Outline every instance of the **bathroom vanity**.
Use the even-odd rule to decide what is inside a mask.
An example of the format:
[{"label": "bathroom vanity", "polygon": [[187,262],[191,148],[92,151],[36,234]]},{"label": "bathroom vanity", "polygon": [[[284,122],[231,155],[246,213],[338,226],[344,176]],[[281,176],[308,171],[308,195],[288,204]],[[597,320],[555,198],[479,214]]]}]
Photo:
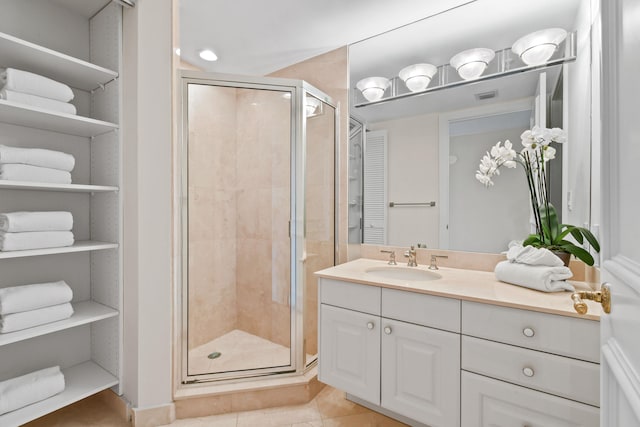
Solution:
[{"label": "bathroom vanity", "polygon": [[[599,426],[599,315],[601,308],[590,302],[588,315],[581,316],[575,313],[569,293],[546,294],[496,281],[493,272],[443,268],[433,273],[424,267],[389,266],[383,261],[360,259],[319,272],[319,380],[346,392],[351,400],[415,426],[467,427],[484,426]],[[579,288],[586,284],[574,283]]]}]

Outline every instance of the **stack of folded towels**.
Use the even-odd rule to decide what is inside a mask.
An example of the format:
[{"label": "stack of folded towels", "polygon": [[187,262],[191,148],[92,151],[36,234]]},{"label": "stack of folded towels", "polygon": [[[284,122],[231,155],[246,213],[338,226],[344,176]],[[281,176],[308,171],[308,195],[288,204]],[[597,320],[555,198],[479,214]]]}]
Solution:
[{"label": "stack of folded towels", "polygon": [[75,160],[74,156],[62,152],[44,149],[32,148],[23,148],[0,145],[0,180],[26,181],[63,184],[69,184],[72,182],[71,173],[75,165]]},{"label": "stack of folded towels", "polygon": [[22,212],[0,213],[0,251],[8,251],[38,249],[71,246],[74,242],[74,236],[72,231],[73,219],[71,212],[57,211],[46,211],[44,212]]},{"label": "stack of folded towels", "polygon": [[59,366],[55,366],[48,368],[39,370],[25,375],[0,382],[0,415],[18,409],[46,399],[64,391],[65,387],[65,380]]},{"label": "stack of folded towels", "polygon": [[507,255],[507,261],[503,261],[497,264],[495,271],[496,278],[501,281],[545,292],[570,291],[575,291],[574,286],[565,281],[573,276],[571,270],[565,266],[562,260],[547,249],[528,246],[524,247],[518,243],[511,243]]},{"label": "stack of folded towels", "polygon": [[43,283],[0,288],[0,333],[8,333],[66,319],[72,316],[73,310],[71,303],[73,292],[65,281]]},{"label": "stack of folded towels", "polygon": [[73,92],[69,86],[44,76],[33,73],[12,68],[0,68],[0,99],[68,114],[77,114],[76,107],[69,103],[74,97]]}]

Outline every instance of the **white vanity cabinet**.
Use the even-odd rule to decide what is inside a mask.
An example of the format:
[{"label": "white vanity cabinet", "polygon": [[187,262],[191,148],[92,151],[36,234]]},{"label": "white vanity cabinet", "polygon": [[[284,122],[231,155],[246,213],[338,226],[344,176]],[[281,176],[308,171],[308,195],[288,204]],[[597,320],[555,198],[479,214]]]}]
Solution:
[{"label": "white vanity cabinet", "polygon": [[462,426],[467,427],[495,426],[500,427],[523,426],[566,427],[573,426],[594,427],[599,425],[599,350],[598,345],[599,323],[594,321],[464,301],[462,305],[462,378],[461,382]]},{"label": "white vanity cabinet", "polygon": [[119,394],[122,369],[122,260],[121,133],[121,97],[122,7],[108,0],[75,0],[61,1],[39,0],[5,0],[3,4],[3,19],[0,25],[0,67],[11,67],[43,75],[69,85],[75,96],[72,102],[77,108],[78,115],[61,113],[0,99],[0,144],[28,148],[44,148],[72,154],[75,158],[71,184],[59,184],[0,180],[0,212],[27,211],[70,211],[73,216],[74,245],[66,247],[0,252],[0,287],[65,280],[73,290],[74,314],[69,319],[0,335],[0,381],[52,366],[60,366],[65,378],[65,390],[57,395],[17,410],[0,415],[0,427],[18,426],[110,387]]},{"label": "white vanity cabinet", "polygon": [[319,283],[320,303],[320,338],[319,379],[372,405],[425,425],[446,427],[459,425],[460,334],[460,301],[456,300],[321,278]]}]

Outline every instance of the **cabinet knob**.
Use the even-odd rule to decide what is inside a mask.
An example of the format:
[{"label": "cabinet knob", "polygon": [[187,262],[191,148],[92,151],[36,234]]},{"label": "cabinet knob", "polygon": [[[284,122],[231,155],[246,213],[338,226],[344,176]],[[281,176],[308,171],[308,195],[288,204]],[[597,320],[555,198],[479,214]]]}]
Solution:
[{"label": "cabinet knob", "polygon": [[528,377],[533,377],[534,375],[535,374],[533,369],[529,367],[525,367],[523,370],[523,374]]},{"label": "cabinet knob", "polygon": [[529,327],[527,327],[523,329],[523,335],[525,335],[527,337],[532,337],[535,335],[535,331],[531,328]]},{"label": "cabinet knob", "polygon": [[388,335],[391,334],[392,330],[392,328],[388,326],[384,328],[385,335],[386,334]]},{"label": "cabinet knob", "polygon": [[373,322],[368,322],[367,324],[367,328],[370,330],[372,330],[374,327],[375,326]]}]

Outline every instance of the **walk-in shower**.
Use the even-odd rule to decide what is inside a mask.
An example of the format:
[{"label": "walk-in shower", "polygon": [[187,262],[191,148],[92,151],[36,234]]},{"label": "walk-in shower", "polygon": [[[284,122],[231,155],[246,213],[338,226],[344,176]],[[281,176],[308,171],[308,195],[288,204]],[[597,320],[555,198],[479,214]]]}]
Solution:
[{"label": "walk-in shower", "polygon": [[181,231],[182,249],[180,306],[181,312],[181,361],[183,382],[223,380],[281,373],[302,373],[317,360],[317,287],[313,272],[334,265],[336,248],[336,167],[337,113],[335,104],[328,96],[302,81],[284,79],[235,77],[184,71],[182,75],[181,154]]}]

